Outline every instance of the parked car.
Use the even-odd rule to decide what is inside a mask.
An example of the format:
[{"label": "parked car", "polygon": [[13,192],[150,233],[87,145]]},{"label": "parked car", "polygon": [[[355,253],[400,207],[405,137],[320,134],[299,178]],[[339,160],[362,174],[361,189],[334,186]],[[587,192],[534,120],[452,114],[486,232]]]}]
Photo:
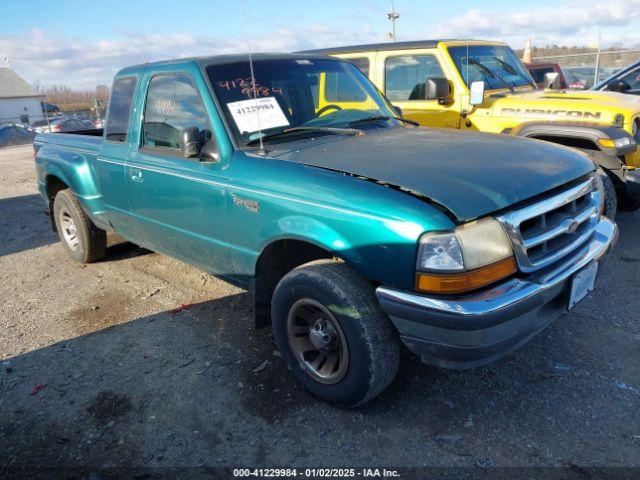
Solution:
[{"label": "parked car", "polygon": [[562,70],[558,64],[554,63],[541,63],[537,64],[524,64],[531,75],[538,88],[544,89],[545,75],[548,73],[557,73],[559,80],[559,86],[562,90],[567,88],[567,83],[563,74]]},{"label": "parked car", "polygon": [[396,117],[394,108],[353,64],[335,58],[298,54],[254,54],[252,69],[245,54],[153,63],[124,69],[115,76],[104,134],[37,134],[35,156],[38,186],[66,252],[78,262],[95,262],[105,255],[106,231],[114,231],[130,241],[184,260],[253,292],[256,326],[271,326],[284,362],[307,389],[324,400],[348,406],[362,405],[386,388],[398,369],[400,340],[427,362],[446,368],[466,368],[489,363],[522,345],[593,289],[599,259],[612,247],[618,234],[615,224],[603,215],[603,186],[592,161],[580,153],[548,143],[513,137],[415,127],[413,122]]},{"label": "parked car", "polygon": [[0,125],[0,148],[11,146],[23,145],[32,143],[35,136],[35,132],[33,132],[21,125],[13,124]]},{"label": "parked car", "polygon": [[[569,89],[578,90],[583,90],[590,89],[594,84],[595,80],[595,67],[564,67],[563,70]],[[612,74],[615,69],[610,68],[600,67],[598,70],[598,79],[606,78]]]},{"label": "parked car", "polygon": [[[626,210],[640,207],[640,129],[640,104],[628,96],[612,94],[605,97],[590,91],[540,91],[531,76],[514,51],[502,42],[433,40],[429,41],[401,42],[331,48],[313,51],[353,61],[367,62],[370,80],[403,112],[405,117],[423,125],[521,136],[548,141],[578,149],[593,158],[601,168],[606,189],[606,216],[615,217],[619,202]],[[320,97],[321,104],[332,103],[333,96]],[[572,82],[565,69],[566,82]],[[350,105],[357,105],[360,100],[354,99]]]},{"label": "parked car", "polygon": [[45,120],[40,120],[32,124],[32,128],[34,128],[36,132],[40,133],[45,132],[52,132],[56,133],[61,132],[65,132],[77,130],[85,130],[94,128],[91,122],[74,117],[58,117],[49,119],[49,121]]},{"label": "parked car", "polygon": [[50,103],[45,102],[41,102],[41,105],[43,113],[48,114],[53,114],[60,113],[60,110],[58,106]]},{"label": "parked car", "polygon": [[638,61],[621,70],[620,70],[596,85],[596,86],[592,89],[602,91],[606,90],[635,95],[640,95],[640,61]]}]

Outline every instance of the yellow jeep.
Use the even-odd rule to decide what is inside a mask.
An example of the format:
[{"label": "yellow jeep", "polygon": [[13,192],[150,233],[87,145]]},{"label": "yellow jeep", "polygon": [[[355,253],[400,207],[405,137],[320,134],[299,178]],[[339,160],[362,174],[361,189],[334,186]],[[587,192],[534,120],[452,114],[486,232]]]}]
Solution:
[{"label": "yellow jeep", "polygon": [[[548,88],[539,90],[525,67],[509,46],[501,42],[432,40],[364,45],[312,51],[347,59],[357,66],[387,97],[403,117],[427,126],[517,135],[548,141],[579,149],[591,156],[608,175],[603,175],[608,192],[607,213],[613,217],[618,204],[635,209],[640,203],[640,153],[637,146],[640,141],[640,104],[638,97],[603,91],[567,91],[559,89],[557,80],[550,74],[545,80]],[[321,97],[321,107],[345,108],[342,104],[333,105]]]}]

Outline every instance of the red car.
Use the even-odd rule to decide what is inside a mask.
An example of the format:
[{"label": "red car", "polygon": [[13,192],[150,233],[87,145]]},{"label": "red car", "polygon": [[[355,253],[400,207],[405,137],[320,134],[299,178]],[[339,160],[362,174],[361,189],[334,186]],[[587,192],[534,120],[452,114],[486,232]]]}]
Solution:
[{"label": "red car", "polygon": [[555,72],[559,74],[560,86],[561,89],[567,89],[567,84],[565,78],[561,69],[559,65],[554,63],[540,63],[538,64],[526,64],[526,66],[534,80],[538,88],[544,88],[544,78],[546,73],[551,73]]}]

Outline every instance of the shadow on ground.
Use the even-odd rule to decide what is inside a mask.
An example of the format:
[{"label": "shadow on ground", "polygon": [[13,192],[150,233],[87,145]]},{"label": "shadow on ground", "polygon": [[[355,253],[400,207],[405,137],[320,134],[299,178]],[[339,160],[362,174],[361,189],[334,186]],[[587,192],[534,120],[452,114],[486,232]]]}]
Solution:
[{"label": "shadow on ground", "polygon": [[91,302],[72,311],[66,321],[73,325],[78,336],[7,360],[0,365],[0,466],[59,466],[272,466],[397,466],[592,465],[638,465],[640,446],[640,395],[638,353],[640,338],[637,311],[628,301],[629,295],[638,297],[639,249],[635,232],[638,216],[621,216],[621,244],[608,261],[602,263],[599,290],[523,348],[486,368],[459,372],[442,371],[424,365],[405,352],[399,376],[383,394],[359,410],[343,410],[317,401],[296,383],[277,354],[269,330],[253,331],[250,294],[242,293],[200,303],[176,313],[165,311],[134,319],[129,311],[140,298],[112,296],[96,310]]},{"label": "shadow on ground", "polygon": [[7,255],[51,244],[57,241],[57,235],[52,231],[49,219],[44,213],[45,205],[41,196],[37,194],[5,198],[0,198],[0,256]]}]

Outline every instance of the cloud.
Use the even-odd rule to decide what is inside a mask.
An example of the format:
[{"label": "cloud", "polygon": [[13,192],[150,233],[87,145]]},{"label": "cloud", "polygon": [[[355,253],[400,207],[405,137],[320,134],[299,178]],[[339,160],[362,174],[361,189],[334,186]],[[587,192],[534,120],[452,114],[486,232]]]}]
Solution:
[{"label": "cloud", "polygon": [[[117,31],[114,39],[92,41],[68,35],[55,35],[35,29],[18,36],[0,35],[0,53],[9,57],[16,71],[29,82],[38,81],[43,85],[65,84],[78,89],[92,89],[98,84],[109,84],[116,71],[128,65],[139,64],[146,60],[152,61],[174,58],[246,52],[248,47],[245,35],[236,38],[195,35],[188,33],[148,34],[132,31]],[[267,36],[251,38],[252,50],[256,52],[292,51],[355,43],[365,43],[381,40],[380,36],[368,28],[344,31],[320,25],[313,25],[300,29],[277,28]]]},{"label": "cloud", "polygon": [[[93,40],[35,29],[19,35],[0,35],[0,60],[4,54],[10,57],[17,72],[29,82],[38,81],[43,85],[66,84],[74,88],[92,89],[98,84],[110,84],[114,73],[119,69],[128,65],[170,58],[247,52],[246,36],[241,33],[234,37],[174,32],[166,34],[150,33],[120,29],[109,39]],[[640,0],[611,0],[604,2],[593,0],[560,0],[554,7],[537,6],[533,3],[512,9],[474,8],[457,17],[451,18],[424,30],[434,18],[424,18],[425,11],[401,11],[401,20],[413,17],[415,27],[400,23],[400,35],[403,40],[440,37],[497,39],[506,41],[516,48],[523,47],[527,38],[532,37],[534,45],[543,46],[549,44],[588,46],[596,41],[598,28],[602,28],[604,45],[619,43],[625,46],[640,44],[640,31],[631,27],[640,20]],[[321,23],[290,28],[275,28],[266,35],[253,35],[251,42],[253,51],[285,51],[384,41],[388,26],[383,18],[377,31],[365,25],[376,25],[369,16],[373,14],[365,9],[361,16],[353,15],[357,26],[342,28]]]},{"label": "cloud", "polygon": [[596,41],[599,27],[603,29],[603,44],[622,43],[629,45],[640,41],[640,34],[624,32],[620,27],[626,27],[640,19],[640,0],[610,0],[606,2],[572,0],[559,3],[552,7],[538,7],[529,3],[526,9],[512,10],[471,9],[462,15],[439,24],[432,33],[437,37],[499,39],[507,41],[515,47],[522,47],[528,37],[532,37],[535,45],[557,44],[569,46],[573,45],[586,46]]}]

